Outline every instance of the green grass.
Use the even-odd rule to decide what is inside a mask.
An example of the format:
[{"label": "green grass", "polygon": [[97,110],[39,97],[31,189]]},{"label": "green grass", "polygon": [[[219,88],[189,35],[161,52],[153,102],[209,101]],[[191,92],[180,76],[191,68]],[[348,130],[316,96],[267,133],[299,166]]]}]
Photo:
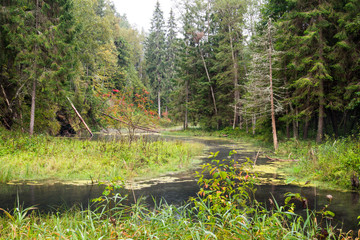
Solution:
[{"label": "green grass", "polygon": [[202,153],[203,145],[199,144],[191,144],[179,142],[151,141],[140,139],[129,144],[127,140],[119,141],[115,140],[111,141],[98,141],[80,140],[68,138],[58,138],[42,135],[37,135],[30,138],[26,135],[19,133],[15,133],[0,129],[0,174],[0,182],[7,182],[13,180],[32,180],[47,179],[70,180],[110,179],[120,176],[124,178],[135,177],[139,175],[155,176],[166,172],[183,170],[192,166],[194,158]]},{"label": "green grass", "polygon": [[251,217],[244,213],[240,215],[226,214],[216,216],[216,221],[212,222],[214,216],[203,218],[189,217],[197,211],[189,205],[178,207],[172,205],[162,204],[151,211],[141,204],[137,204],[129,208],[118,206],[112,209],[113,216],[106,210],[98,212],[89,210],[74,209],[62,214],[55,214],[41,215],[34,212],[28,215],[28,210],[15,209],[10,215],[0,218],[0,225],[2,229],[0,235],[1,239],[199,239],[275,239],[319,239],[322,229],[326,230],[330,235],[329,239],[341,239],[338,233],[329,228],[322,228],[317,224],[314,216],[309,212],[305,219],[280,207],[271,211],[260,208],[256,209]]}]

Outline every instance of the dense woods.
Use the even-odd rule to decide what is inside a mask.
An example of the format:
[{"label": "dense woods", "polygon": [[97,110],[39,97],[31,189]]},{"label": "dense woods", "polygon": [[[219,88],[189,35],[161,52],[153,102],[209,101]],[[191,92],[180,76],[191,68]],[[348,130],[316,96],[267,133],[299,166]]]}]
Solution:
[{"label": "dense woods", "polygon": [[[19,128],[28,131],[30,122],[30,134],[34,131],[39,133],[44,132],[52,134],[57,134],[63,122],[69,122],[76,127],[77,121],[66,98],[71,98],[78,109],[93,127],[99,127],[99,123],[102,100],[98,95],[111,89],[123,89],[127,87],[142,88],[144,85],[139,76],[142,70],[142,44],[144,36],[131,28],[125,17],[117,14],[111,2],[105,0],[55,1],[2,1],[1,16],[1,124],[9,129]],[[56,119],[63,119],[59,123]]]},{"label": "dense woods", "polygon": [[356,0],[344,0],[290,1],[272,0],[266,1],[208,0],[183,1],[165,17],[158,2],[154,8],[151,27],[147,33],[140,33],[122,16],[117,13],[111,1],[103,0],[55,0],[3,0],[1,9],[0,98],[0,122],[6,129],[21,129],[27,132],[58,134],[64,122],[69,123],[78,131],[81,127],[67,100],[68,96],[92,128],[101,128],[108,123],[101,114],[109,108],[109,100],[104,99],[104,94],[114,90],[134,96],[145,91],[150,92],[151,106],[160,118],[168,116],[173,122],[180,123],[186,128],[191,124],[213,129],[236,128],[255,134],[260,133],[272,139],[276,132],[280,138],[312,138],[320,142],[327,136],[343,136],[359,132],[360,102],[360,2]]}]

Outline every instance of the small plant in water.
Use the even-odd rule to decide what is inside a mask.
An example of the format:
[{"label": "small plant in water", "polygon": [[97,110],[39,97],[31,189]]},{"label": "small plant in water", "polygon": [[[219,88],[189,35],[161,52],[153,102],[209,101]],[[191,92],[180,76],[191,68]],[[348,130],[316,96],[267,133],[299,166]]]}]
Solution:
[{"label": "small plant in water", "polygon": [[[198,194],[199,198],[193,198],[192,201],[196,210],[198,217],[213,224],[218,223],[224,223],[223,217],[231,215],[235,216],[250,212],[249,211],[253,205],[255,190],[254,185],[256,176],[248,171],[253,164],[249,161],[239,164],[233,160],[215,160],[219,152],[211,153],[212,163],[209,163],[202,166],[202,173],[196,172],[196,176],[198,179],[198,184],[201,188]],[[229,153],[230,158],[233,154],[237,154],[235,150]]]}]

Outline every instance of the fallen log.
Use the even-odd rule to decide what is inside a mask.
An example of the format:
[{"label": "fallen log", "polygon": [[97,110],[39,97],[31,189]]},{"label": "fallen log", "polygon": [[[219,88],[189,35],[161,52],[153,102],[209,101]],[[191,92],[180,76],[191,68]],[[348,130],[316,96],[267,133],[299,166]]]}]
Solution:
[{"label": "fallen log", "polygon": [[120,119],[112,116],[105,113],[102,113],[103,115],[108,117],[114,120],[118,121],[134,128],[134,129],[138,129],[151,132],[155,133],[159,133],[159,131],[155,130],[140,126],[131,124]]},{"label": "fallen log", "polygon": [[79,118],[85,126],[89,133],[90,133],[92,139],[93,136],[93,133],[92,132],[86,123],[83,119],[80,114],[75,107],[69,98],[67,96],[67,98],[71,105],[73,109]]},{"label": "fallen log", "polygon": [[266,158],[267,158],[272,161],[287,162],[297,162],[300,160],[292,159],[286,159],[272,158],[266,155],[265,154]]}]

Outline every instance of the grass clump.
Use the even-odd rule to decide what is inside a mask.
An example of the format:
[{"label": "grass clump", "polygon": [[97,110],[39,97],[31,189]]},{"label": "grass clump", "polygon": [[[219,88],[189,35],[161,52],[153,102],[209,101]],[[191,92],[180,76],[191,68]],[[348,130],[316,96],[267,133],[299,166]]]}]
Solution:
[{"label": "grass clump", "polygon": [[306,209],[306,213],[303,217],[295,213],[295,201],[303,202],[307,200],[299,194],[287,193],[284,206],[279,206],[275,200],[270,201],[270,206],[266,208],[257,202],[253,194],[255,190],[253,186],[257,177],[249,171],[250,162],[243,165],[227,160],[223,160],[204,165],[202,172],[198,174],[199,179],[198,183],[201,189],[197,197],[190,199],[188,203],[180,207],[164,203],[160,203],[150,210],[140,200],[135,204],[127,206],[122,203],[127,197],[111,192],[116,186],[110,186],[105,190],[104,195],[97,199],[98,204],[95,210],[74,208],[63,213],[40,214],[29,209],[17,208],[10,212],[0,209],[4,213],[0,220],[1,234],[0,238],[5,239],[141,239],[344,239],[352,239],[352,232],[345,233],[335,231],[331,225],[330,218],[334,215],[326,209],[331,203],[332,198],[329,196],[329,203],[319,213]]},{"label": "grass clump", "polygon": [[353,177],[358,178],[360,174],[360,143],[358,138],[350,137],[339,139],[336,140],[329,139],[319,145],[312,141],[304,141],[292,140],[280,143],[279,148],[278,155],[299,160],[298,162],[290,167],[289,173],[301,179],[312,180],[323,182],[325,182],[329,185],[342,189],[350,189],[354,187],[351,184],[351,178]]},{"label": "grass clump", "polygon": [[57,138],[44,135],[37,135],[30,138],[26,134],[9,132],[1,129],[0,144],[0,182],[6,182],[13,180],[29,180],[48,179],[71,180],[110,179],[120,175],[125,178],[132,177],[145,173],[149,176],[164,173],[170,171],[177,171],[191,167],[193,158],[201,154],[203,147],[201,144],[191,143],[158,141],[151,141],[144,138],[139,138],[130,144],[127,140],[98,141],[80,140],[68,138]]}]

